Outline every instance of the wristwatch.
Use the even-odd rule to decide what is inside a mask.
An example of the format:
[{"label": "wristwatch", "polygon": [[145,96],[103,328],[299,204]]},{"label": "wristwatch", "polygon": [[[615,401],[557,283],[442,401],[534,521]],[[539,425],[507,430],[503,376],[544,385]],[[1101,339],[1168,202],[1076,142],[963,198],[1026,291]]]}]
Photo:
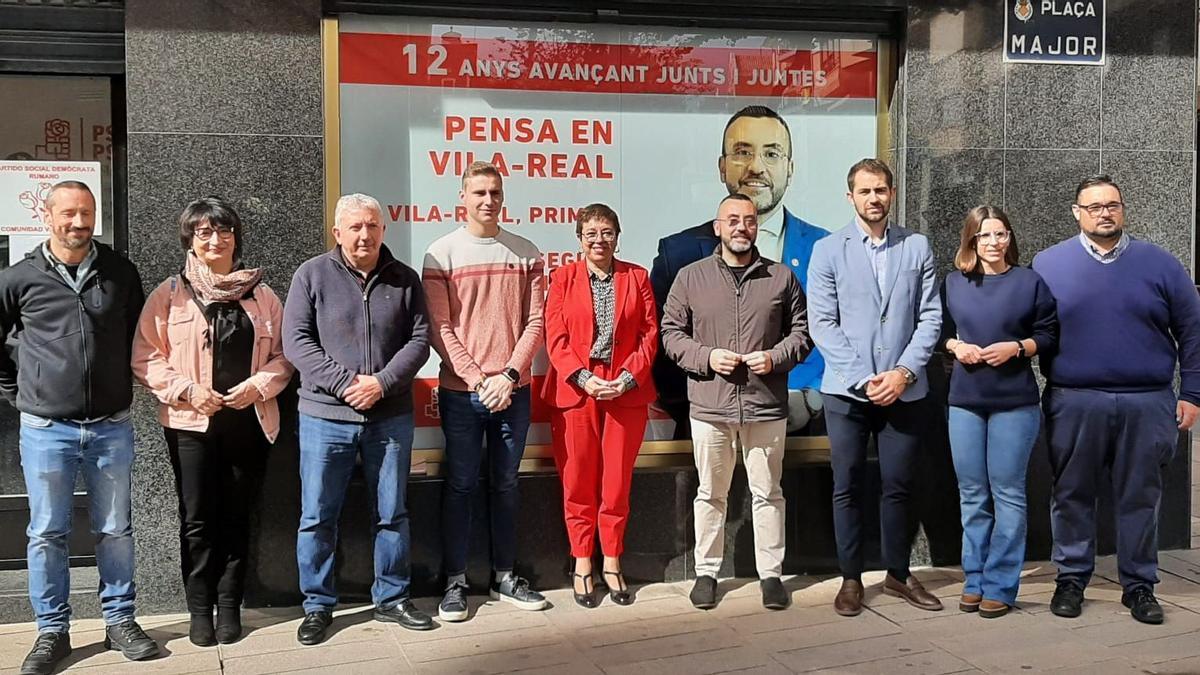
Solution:
[{"label": "wristwatch", "polygon": [[1017,356],[1022,358],[1026,357],[1027,353],[1022,341],[1017,340],[1018,348]]},{"label": "wristwatch", "polygon": [[898,366],[894,368],[904,376],[906,385],[911,385],[915,383],[917,379],[917,375],[905,366]]},{"label": "wristwatch", "polygon": [[514,368],[509,367],[501,373],[514,384],[518,384],[520,380],[520,373]]}]

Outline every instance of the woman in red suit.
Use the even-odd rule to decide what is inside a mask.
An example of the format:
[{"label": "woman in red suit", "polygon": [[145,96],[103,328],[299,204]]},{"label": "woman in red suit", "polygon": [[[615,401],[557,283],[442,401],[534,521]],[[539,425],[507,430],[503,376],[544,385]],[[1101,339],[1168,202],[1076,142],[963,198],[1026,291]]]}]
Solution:
[{"label": "woman in red suit", "polygon": [[657,398],[650,371],[658,346],[658,325],[654,298],[646,269],[614,258],[620,227],[616,212],[602,204],[592,204],[579,211],[576,232],[583,247],[584,259],[552,271],[545,311],[549,368],[541,395],[552,410],[551,427],[556,463],[563,483],[565,523],[574,560],[574,597],[582,607],[596,607],[592,561],[597,529],[604,558],[602,573],[613,601],[624,606],[633,602],[620,568],[632,473],[646,427],[649,404]]}]

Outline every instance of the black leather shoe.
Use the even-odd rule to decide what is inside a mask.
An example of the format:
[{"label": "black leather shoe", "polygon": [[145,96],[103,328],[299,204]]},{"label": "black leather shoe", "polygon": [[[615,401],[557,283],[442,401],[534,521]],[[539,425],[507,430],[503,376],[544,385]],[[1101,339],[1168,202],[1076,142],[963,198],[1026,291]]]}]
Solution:
[{"label": "black leather shoe", "polygon": [[19,671],[20,675],[48,675],[53,672],[59,662],[71,654],[72,650],[68,632],[42,632],[38,636],[33,647],[22,663]]},{"label": "black leather shoe", "polygon": [[[575,602],[580,606],[589,609],[595,608],[598,604],[595,595],[593,575],[591,573],[585,574],[572,573],[573,581],[573,594]],[[581,580],[584,591],[582,593],[576,590],[575,580]]]},{"label": "black leather shoe", "polygon": [[434,629],[434,624],[430,616],[417,608],[410,600],[404,600],[393,607],[385,610],[377,607],[374,612],[374,617],[376,621],[396,623],[409,630],[422,631]]},{"label": "black leather shoe", "polygon": [[211,609],[206,612],[194,612],[190,614],[189,629],[189,641],[198,646],[203,647],[214,646],[217,642],[214,627],[212,611]]},{"label": "black leather shoe", "polygon": [[297,638],[300,643],[308,646],[319,644],[325,640],[327,631],[332,622],[332,614],[328,611],[314,611],[306,614],[297,631]]},{"label": "black leather shoe", "polygon": [[777,610],[785,609],[788,605],[789,597],[779,577],[771,577],[760,580],[760,585],[763,606],[768,609]]},{"label": "black leather shoe", "polygon": [[717,581],[715,577],[704,575],[696,578],[692,591],[690,593],[689,598],[695,608],[704,609],[713,609],[716,605],[716,595]]},{"label": "black leather shoe", "polygon": [[1084,596],[1083,588],[1071,581],[1058,581],[1056,589],[1051,599],[1050,608],[1054,615],[1065,618],[1074,618],[1081,615]]},{"label": "black leather shoe", "polygon": [[216,613],[215,636],[217,641],[222,644],[231,644],[237,642],[242,635],[243,630],[240,615],[240,607],[218,607]]},{"label": "black leather shoe", "polygon": [[128,660],[139,661],[151,658],[159,654],[159,647],[142,629],[135,620],[130,619],[118,624],[106,627],[105,648],[120,651]]},{"label": "black leather shoe", "polygon": [[602,573],[609,590],[610,599],[616,604],[624,606],[632,605],[633,601],[633,597],[630,592],[621,571],[612,571],[604,570]]},{"label": "black leather shoe", "polygon": [[1156,625],[1164,622],[1164,614],[1151,589],[1144,587],[1137,587],[1122,594],[1122,604],[1129,609],[1132,616],[1139,622]]}]

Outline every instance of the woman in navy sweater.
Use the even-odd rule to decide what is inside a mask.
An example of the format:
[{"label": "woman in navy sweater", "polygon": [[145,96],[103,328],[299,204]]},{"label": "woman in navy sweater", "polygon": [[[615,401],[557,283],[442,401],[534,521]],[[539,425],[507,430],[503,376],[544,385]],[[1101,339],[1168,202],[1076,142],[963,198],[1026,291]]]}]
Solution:
[{"label": "woman in navy sweater", "polygon": [[1017,240],[1005,212],[994,206],[977,206],[967,213],[953,271],[943,281],[943,347],[956,358],[950,384],[949,432],[954,464],[959,482],[963,536],[962,568],[966,577],[959,609],[989,618],[1005,615],[1016,599],[1024,556],[1026,532],[1026,467],[1040,426],[1039,393],[1029,357],[1054,349],[1057,338],[1057,321],[1054,300],[1045,282],[1031,268],[1019,266]]}]

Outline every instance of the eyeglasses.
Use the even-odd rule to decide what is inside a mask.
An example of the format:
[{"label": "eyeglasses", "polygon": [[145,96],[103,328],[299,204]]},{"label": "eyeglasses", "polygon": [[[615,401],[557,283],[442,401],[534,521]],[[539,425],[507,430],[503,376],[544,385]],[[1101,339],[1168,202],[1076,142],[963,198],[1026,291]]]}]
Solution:
[{"label": "eyeglasses", "polygon": [[598,232],[586,232],[581,235],[581,239],[588,243],[594,243],[599,241],[612,242],[616,240],[618,236],[618,232],[611,230],[606,230]]},{"label": "eyeglasses", "polygon": [[748,228],[757,226],[758,223],[757,218],[753,217],[743,218],[734,217],[724,218],[724,219],[718,218],[714,219],[714,222],[724,224],[731,228],[737,228],[739,225]]},{"label": "eyeglasses", "polygon": [[215,232],[222,240],[231,238],[235,235],[233,228],[225,226],[218,226],[217,228],[205,227],[198,228],[194,230],[193,235],[196,239],[203,241],[209,240]]},{"label": "eyeglasses", "polygon": [[1005,229],[1001,231],[985,232],[975,233],[974,238],[980,243],[993,242],[997,244],[1003,244],[1008,243],[1011,237],[1011,233]]},{"label": "eyeglasses", "polygon": [[1086,211],[1093,217],[1098,217],[1106,210],[1111,214],[1116,215],[1122,213],[1125,205],[1121,202],[1113,202],[1102,204],[1091,204],[1087,205],[1077,204],[1078,207]]},{"label": "eyeglasses", "polygon": [[752,164],[756,157],[761,157],[764,163],[770,166],[775,166],[788,159],[788,155],[783,153],[778,150],[769,148],[757,153],[749,149],[743,148],[735,150],[731,153],[726,153],[724,156],[734,163],[740,165],[747,165]]}]

